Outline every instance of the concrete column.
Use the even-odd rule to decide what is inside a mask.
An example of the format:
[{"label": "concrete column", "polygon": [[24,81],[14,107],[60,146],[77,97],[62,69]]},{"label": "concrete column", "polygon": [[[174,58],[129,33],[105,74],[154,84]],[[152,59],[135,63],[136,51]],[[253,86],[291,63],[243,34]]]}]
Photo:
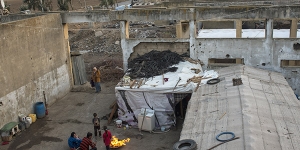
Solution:
[{"label": "concrete column", "polygon": [[275,55],[273,54],[275,53],[273,49],[273,19],[266,19],[265,22],[265,41],[263,46],[264,46],[267,51],[265,52],[269,52],[270,60],[264,60],[265,62],[263,63],[267,63],[270,62],[270,65],[268,66],[264,66],[270,68],[270,69],[274,69],[274,63],[278,62],[277,61],[277,58],[274,58]]},{"label": "concrete column", "polygon": [[265,23],[266,21],[265,30],[265,38],[268,39],[268,38],[273,39],[273,19],[266,19]]},{"label": "concrete column", "polygon": [[290,38],[297,38],[297,21],[298,23],[297,19],[292,19],[291,21],[290,34]]},{"label": "concrete column", "polygon": [[190,41],[189,39],[190,43],[190,57],[193,59],[197,59],[196,52],[196,50],[195,45],[196,47],[195,40],[196,42],[195,37],[196,33],[195,32],[196,27],[195,26],[195,22],[194,20],[190,20],[189,23],[189,33]]},{"label": "concrete column", "polygon": [[121,37],[121,45],[123,56],[123,66],[124,72],[127,70],[128,66],[128,59],[130,55],[130,51],[128,49],[128,44],[126,40],[128,37],[129,39],[129,31],[128,29],[129,25],[128,21],[120,21]]},{"label": "concrete column", "polygon": [[181,21],[179,21],[176,25],[176,38],[182,38],[182,30]]},{"label": "concrete column", "polygon": [[73,71],[71,58],[70,51],[69,37],[68,34],[68,24],[64,23],[63,22],[63,27],[64,39],[65,39],[64,43],[66,43],[66,46],[65,46],[67,49],[67,57],[68,55],[67,60],[69,63],[69,67],[70,81],[72,88],[74,84],[74,81],[73,74],[72,69]]},{"label": "concrete column", "polygon": [[236,20],[235,22],[236,34],[236,38],[242,38],[242,20]]}]

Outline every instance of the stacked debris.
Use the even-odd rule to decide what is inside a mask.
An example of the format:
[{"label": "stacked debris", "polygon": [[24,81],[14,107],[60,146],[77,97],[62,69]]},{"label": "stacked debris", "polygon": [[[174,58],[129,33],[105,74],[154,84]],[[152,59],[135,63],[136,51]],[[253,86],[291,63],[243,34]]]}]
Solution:
[{"label": "stacked debris", "polygon": [[130,61],[129,60],[128,66],[129,70],[127,72],[128,76],[133,79],[136,78],[142,78],[146,77],[147,78],[163,74],[169,72],[176,72],[178,68],[176,67],[170,67],[173,65],[177,64],[182,61],[183,61],[182,57],[186,56],[186,54],[180,55],[169,50],[163,51],[152,50],[152,51],[136,58]]}]

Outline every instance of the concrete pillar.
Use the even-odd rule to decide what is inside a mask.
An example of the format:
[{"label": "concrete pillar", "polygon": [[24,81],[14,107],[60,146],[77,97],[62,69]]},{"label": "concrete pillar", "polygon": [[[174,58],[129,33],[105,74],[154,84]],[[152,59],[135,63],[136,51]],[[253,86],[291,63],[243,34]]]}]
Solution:
[{"label": "concrete pillar", "polygon": [[65,46],[67,49],[67,57],[68,55],[67,60],[69,63],[69,67],[70,81],[72,88],[74,84],[74,79],[72,73],[73,75],[72,69],[73,71],[71,58],[70,51],[69,37],[68,34],[68,24],[64,23],[63,22],[63,27],[64,39],[65,39],[64,43],[66,43],[66,46]]},{"label": "concrete pillar", "polygon": [[195,32],[196,28],[195,26],[195,22],[194,20],[190,20],[189,23],[189,35],[190,41],[189,39],[190,43],[190,57],[193,59],[197,59],[196,53],[196,49],[195,45],[196,47],[195,40],[196,42],[195,37],[196,33]]},{"label": "concrete pillar", "polygon": [[268,38],[273,39],[273,19],[266,19],[265,23],[266,21],[265,30],[265,38],[268,39]]},{"label": "concrete pillar", "polygon": [[182,30],[181,21],[180,21],[176,23],[176,38],[182,38]]},{"label": "concrete pillar", "polygon": [[127,39],[129,38],[129,29],[128,31],[129,26],[129,22],[127,21],[120,21],[121,37],[121,45],[123,56],[123,66],[124,72],[127,70],[128,66],[128,59],[130,55],[130,51],[131,51],[133,50],[129,50],[128,47]]},{"label": "concrete pillar", "polygon": [[242,38],[242,20],[236,20],[235,22],[236,34],[236,38]]},{"label": "concrete pillar", "polygon": [[290,38],[297,38],[297,22],[298,22],[296,18],[295,18],[291,20],[290,34]]},{"label": "concrete pillar", "polygon": [[278,62],[276,61],[278,60],[274,58],[274,53],[275,53],[273,49],[273,19],[266,19],[265,22],[265,40],[264,45],[265,49],[269,52],[270,60],[264,60],[265,62],[263,63],[267,63],[270,62],[270,65],[268,66],[270,69],[274,69],[274,63]]}]

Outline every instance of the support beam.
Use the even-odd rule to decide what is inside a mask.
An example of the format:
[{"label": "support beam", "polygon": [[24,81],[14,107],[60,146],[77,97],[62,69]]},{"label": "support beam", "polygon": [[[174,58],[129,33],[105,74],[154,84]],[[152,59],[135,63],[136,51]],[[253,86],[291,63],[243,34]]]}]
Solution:
[{"label": "support beam", "polygon": [[189,39],[190,43],[190,56],[192,59],[196,59],[197,58],[196,53],[196,49],[195,38],[195,34],[196,36],[195,31],[196,27],[195,26],[195,22],[194,20],[190,20],[189,23],[189,35],[190,41]]},{"label": "support beam", "polygon": [[236,31],[236,38],[242,38],[242,20],[237,20],[235,21]]},{"label": "support beam", "polygon": [[265,38],[267,39],[271,39],[272,41],[273,37],[273,19],[266,19],[265,24],[266,24],[265,27]]},{"label": "support beam", "polygon": [[298,23],[297,19],[292,19],[291,21],[290,34],[290,38],[297,38],[297,21]]},{"label": "support beam", "polygon": [[182,29],[181,22],[180,20],[177,24],[176,22],[176,38],[182,38]]},{"label": "support beam", "polygon": [[122,20],[124,21],[120,21],[120,26],[121,34],[120,32],[121,36],[120,34],[121,40],[121,45],[123,56],[123,66],[124,72],[126,71],[128,66],[127,67],[128,63],[128,59],[130,55],[132,50],[131,51],[128,47],[127,39],[129,38],[129,23],[130,22]]}]

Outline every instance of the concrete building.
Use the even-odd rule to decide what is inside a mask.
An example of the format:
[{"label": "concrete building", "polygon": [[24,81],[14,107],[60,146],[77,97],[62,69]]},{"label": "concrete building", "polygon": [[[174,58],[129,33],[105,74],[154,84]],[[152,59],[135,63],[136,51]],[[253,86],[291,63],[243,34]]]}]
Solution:
[{"label": "concrete building", "polygon": [[[169,50],[180,53],[188,52],[191,58],[201,60],[203,64],[203,69],[207,69],[222,66],[241,64],[258,68],[275,71],[282,73],[295,93],[300,93],[299,85],[300,59],[300,41],[297,37],[297,23],[300,16],[300,6],[238,6],[234,7],[198,7],[178,8],[126,9],[122,11],[102,10],[92,10],[88,12],[65,12],[60,14],[22,15],[11,17],[1,17],[2,24],[0,29],[2,34],[0,54],[1,54],[1,65],[0,82],[5,86],[1,86],[0,98],[1,106],[0,114],[4,117],[4,121],[0,123],[0,126],[10,121],[16,121],[18,114],[22,113],[27,114],[33,112],[33,107],[35,102],[44,100],[43,92],[49,104],[65,95],[73,84],[72,80],[67,28],[67,23],[94,22],[107,22],[115,20],[120,20],[121,38],[121,45],[123,52],[123,57],[124,71],[127,68],[128,60],[136,54],[143,54],[153,50]],[[129,39],[129,21],[146,21],[167,20],[178,20],[176,26],[177,38],[156,38],[134,39]],[[230,21],[234,22],[236,29],[236,38],[221,39],[208,38],[196,38],[196,28],[195,21]],[[250,38],[242,38],[242,22],[249,21],[262,20],[265,22],[265,38],[254,39]],[[285,38],[273,39],[273,22],[278,19],[291,21],[290,34],[290,38]]]},{"label": "concrete building", "polygon": [[[246,6],[224,7],[193,7],[172,9],[172,8],[159,9],[155,8],[151,9],[126,9],[123,11],[102,11],[83,13],[62,13],[63,23],[88,22],[105,22],[113,20],[120,20],[121,36],[121,43],[123,51],[123,64],[126,71],[128,60],[137,53],[141,55],[154,49],[159,50],[164,50],[168,49],[180,53],[188,52],[191,58],[203,61],[203,69],[206,69],[237,64],[243,64],[263,69],[281,72],[291,86],[295,93],[299,94],[300,90],[298,86],[300,83],[299,77],[300,67],[300,50],[299,46],[300,41],[297,37],[297,24],[299,20],[300,12],[300,7],[296,5],[294,6]],[[129,38],[129,21],[139,21],[142,20],[152,21],[161,20],[177,20],[176,30],[177,38],[156,38],[134,39]],[[231,21],[235,25],[236,33],[236,38],[196,38],[196,22],[200,22],[211,21]],[[242,26],[244,21],[263,21],[265,24],[265,38],[242,38]],[[273,38],[273,24],[275,20],[285,20],[290,21],[290,31],[289,38]]]}]

